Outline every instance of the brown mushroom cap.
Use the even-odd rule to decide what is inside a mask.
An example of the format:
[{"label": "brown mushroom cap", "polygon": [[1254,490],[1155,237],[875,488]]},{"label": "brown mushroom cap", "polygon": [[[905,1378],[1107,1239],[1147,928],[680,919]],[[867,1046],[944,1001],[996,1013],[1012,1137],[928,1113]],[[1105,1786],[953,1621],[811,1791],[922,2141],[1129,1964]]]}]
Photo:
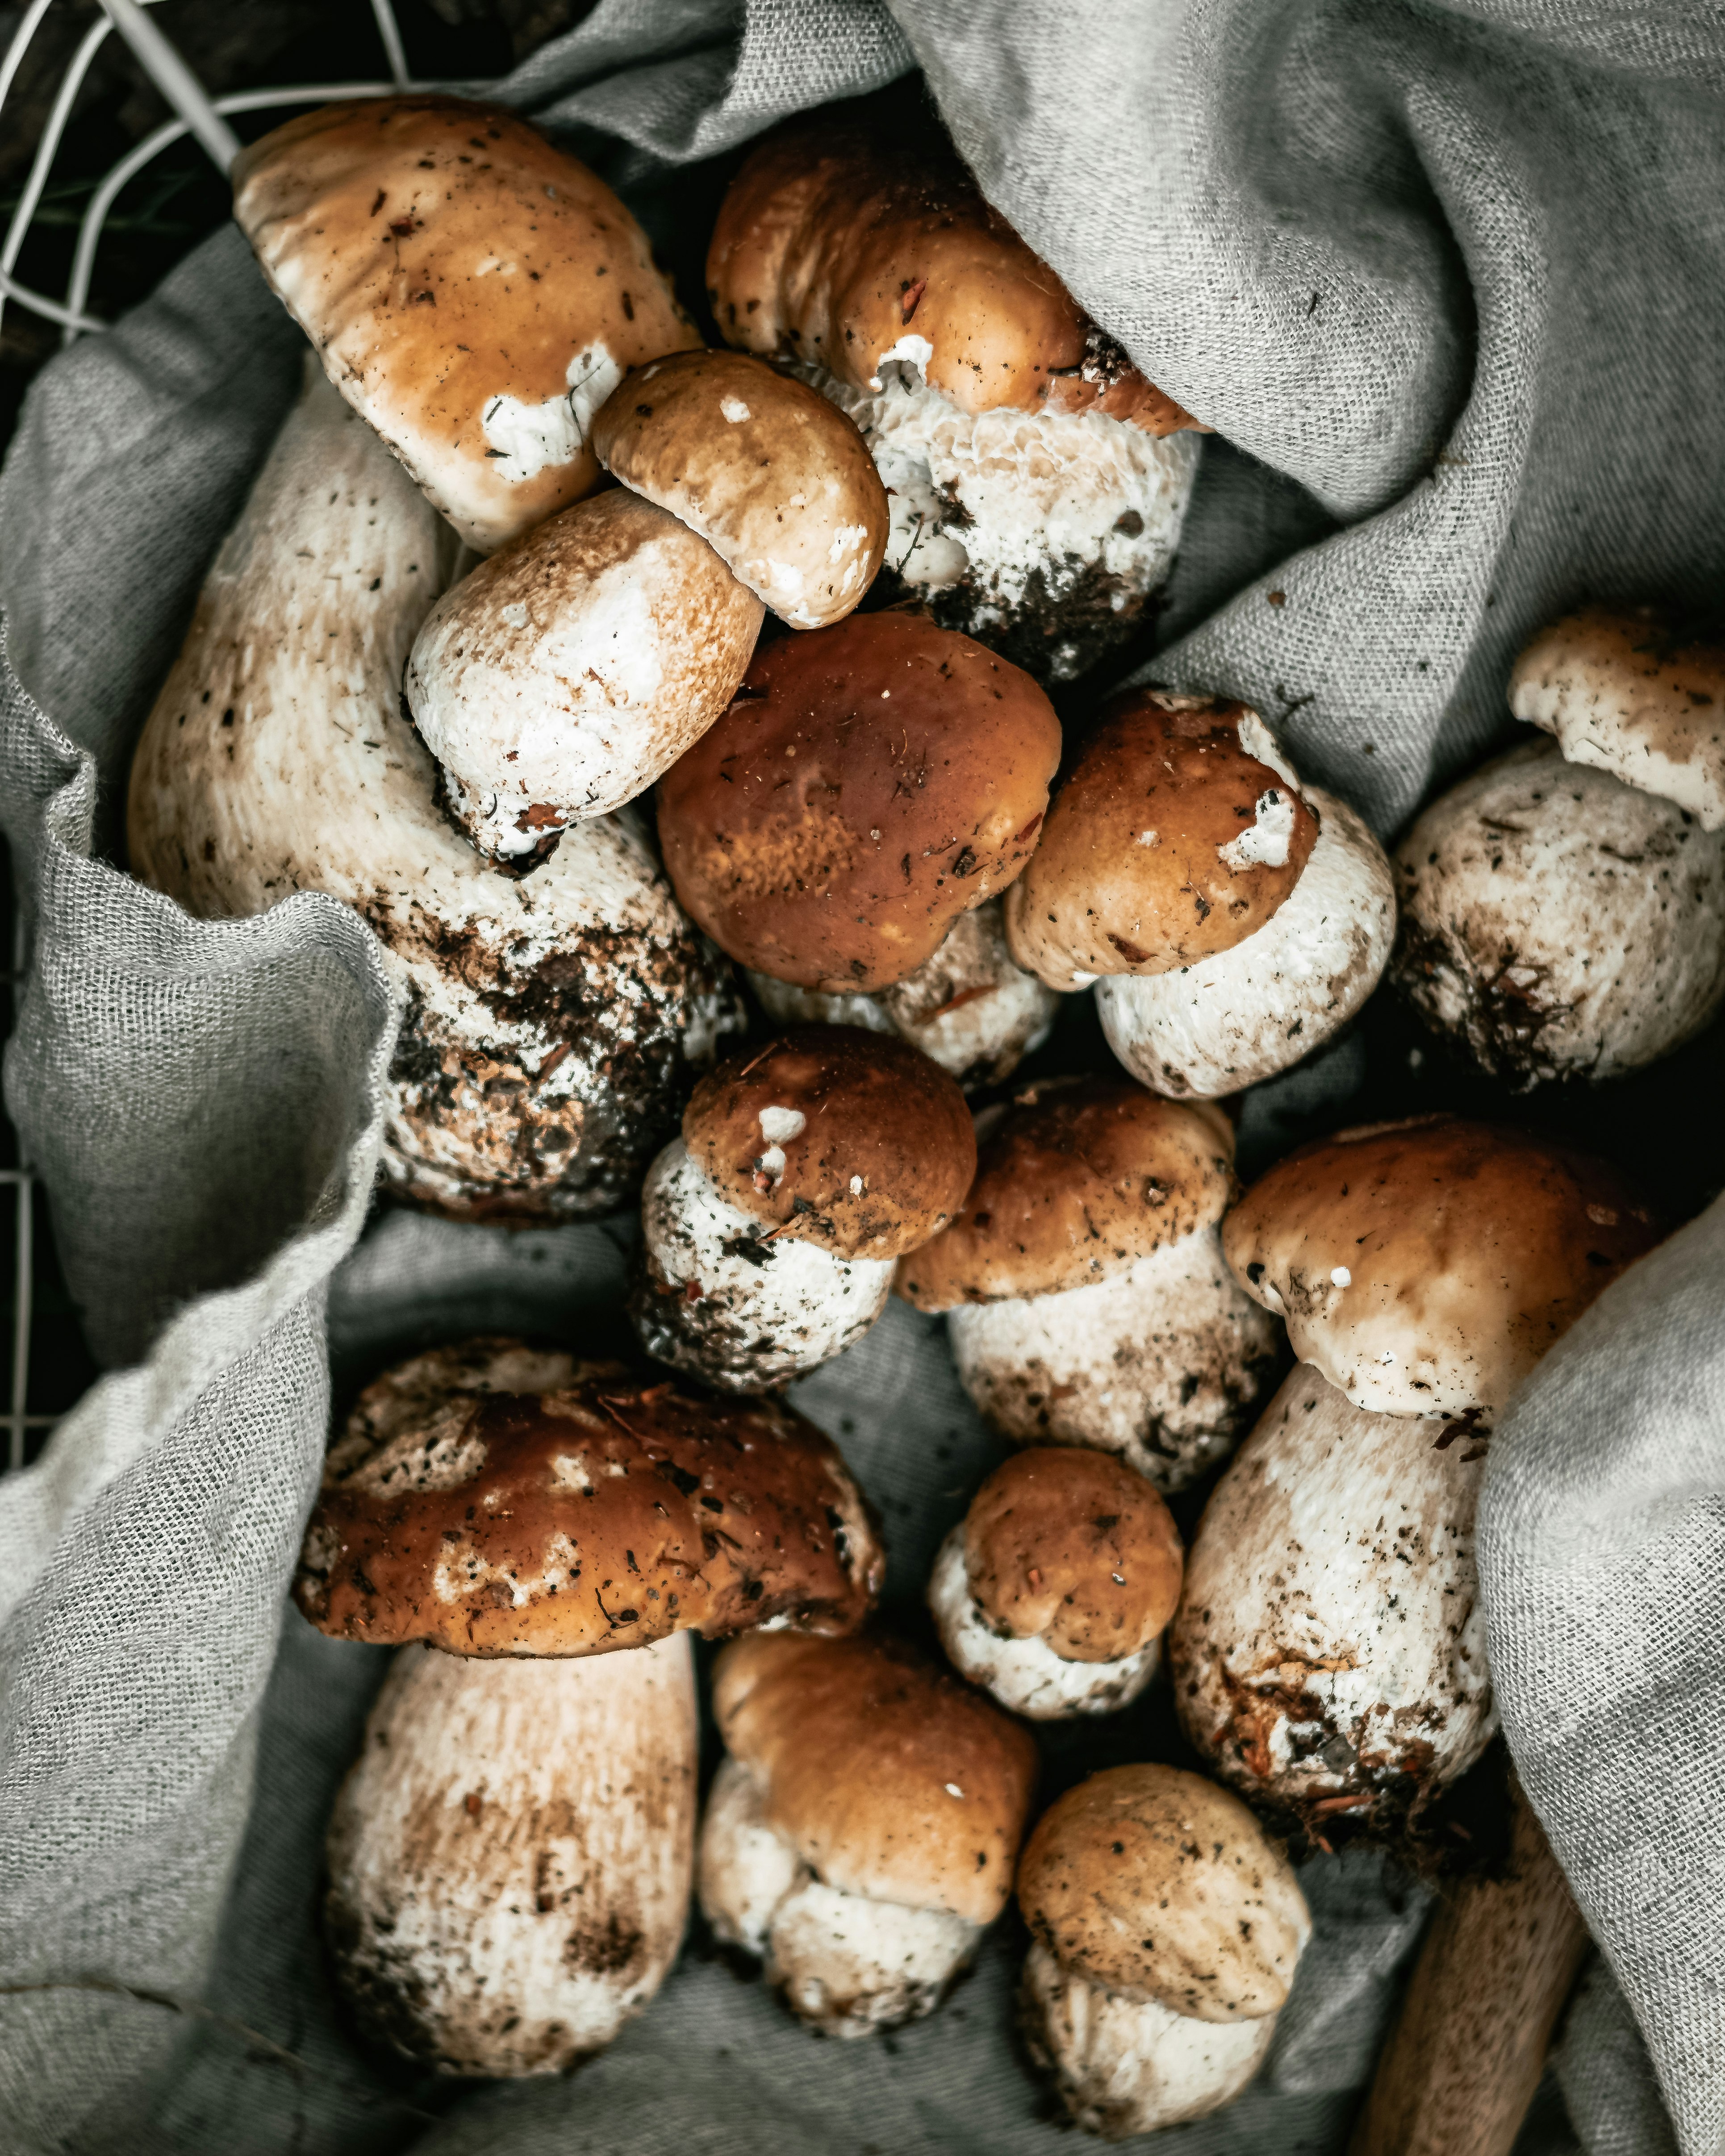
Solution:
[{"label": "brown mushroom cap", "polygon": [[626,487],[673,513],[708,542],[737,578],[790,625],[804,630],[829,624],[849,614],[865,594],[881,562],[889,522],[886,495],[869,450],[853,422],[814,389],[759,360],[736,352],[709,351],[677,353],[632,372],[594,418],[592,443],[598,459]]},{"label": "brown mushroom cap", "polygon": [[845,1632],[862,1621],[878,1592],[885,1562],[864,1501],[831,1441],[793,1409],[762,1400],[716,1400],[664,1379],[645,1387],[622,1365],[536,1354],[516,1341],[485,1339],[417,1357],[387,1373],[363,1394],[329,1455],[293,1589],[302,1613],[324,1633],[384,1645],[424,1640],[451,1653],[480,1656],[586,1655],[642,1645],[681,1629],[716,1638],[778,1617],[819,1631]]},{"label": "brown mushroom cap", "polygon": [[1030,1735],[978,1694],[897,1641],[875,1637],[823,1642],[783,1633],[757,1633],[729,1646],[714,1666],[713,1711],[730,1753],[763,1781],[766,1817],[828,1885],[909,1907],[942,1908],[981,1926],[992,1922],[1007,1902],[1038,1764]]},{"label": "brown mushroom cap", "polygon": [[1317,839],[1318,821],[1259,715],[1239,702],[1137,690],[1116,706],[1093,733],[1054,797],[1035,855],[1005,905],[1009,939],[1016,961],[1055,988],[1070,988],[1090,975],[1164,973],[1231,948],[1264,925],[1291,893]]},{"label": "brown mushroom cap", "polygon": [[726,952],[757,972],[821,992],[875,991],[906,977],[934,955],[954,918],[998,892],[1024,865],[1040,830],[1060,748],[1059,720],[1031,677],[973,641],[919,619],[882,612],[759,649],[729,710],[660,780],[659,831],[667,867],[683,906]]},{"label": "brown mushroom cap", "polygon": [[848,1026],[813,1026],[791,1030],[764,1050],[733,1057],[701,1079],[684,1113],[683,1136],[691,1154],[722,1196],[740,1209],[845,1258],[891,1259],[915,1249],[953,1216],[969,1188],[978,1157],[974,1131],[963,1094],[952,1077],[906,1043]]},{"label": "brown mushroom cap", "polygon": [[1242,1802],[1200,1776],[1158,1764],[1106,1768],[1060,1797],[1036,1823],[1020,1861],[1017,1896],[1029,1928],[1065,1968],[1114,1989],[1156,2000],[1176,2013],[1210,2023],[1257,2019],[1284,2005],[1312,1923],[1293,1870]]},{"label": "brown mushroom cap", "polygon": [[951,1224],[900,1267],[896,1291],[918,1309],[934,1312],[963,1305],[1063,1292],[1122,1272],[1140,1257],[1219,1220],[1235,1192],[1232,1126],[1209,1102],[1173,1103],[1122,1079],[1094,1078],[1045,1081],[1023,1091],[982,1145],[976,1178]]},{"label": "brown mushroom cap", "polygon": [[1160,435],[1199,424],[1145,378],[1084,314],[1059,280],[984,198],[938,131],[825,116],[792,123],[756,148],[731,184],[716,226],[706,264],[710,299],[726,341],[752,352],[819,362],[856,389],[878,389],[880,366],[910,345],[928,382],[965,411],[1100,412]]},{"label": "brown mushroom cap", "polygon": [[1296,1149],[1254,1183],[1223,1224],[1223,1253],[1246,1291],[1285,1317],[1294,1350],[1360,1408],[1391,1414],[1492,1414],[1600,1291],[1660,1239],[1651,1212],[1616,1168],[1559,1142],[1497,1126],[1438,1116],[1343,1132]]},{"label": "brown mushroom cap", "polygon": [[1030,1448],[1017,1454],[985,1480],[971,1502],[965,1522],[965,1563],[972,1596],[989,1620],[1015,1639],[1040,1635],[1063,1661],[1108,1663],[1137,1653],[1161,1635],[1179,1599],[1183,1564],[1182,1542],[1165,1502],[1147,1481],[1117,1456],[1081,1447]]},{"label": "brown mushroom cap", "polygon": [[516,116],[490,105],[434,95],[333,105],[294,118],[243,151],[234,167],[235,213],[273,288],[312,341],[332,381],[470,543],[486,552],[593,490],[600,475],[583,424],[629,367],[700,341],[653,262],[645,234],[608,186]]},{"label": "brown mushroom cap", "polygon": [[1725,827],[1725,649],[1716,639],[1696,634],[1661,608],[1593,606],[1542,630],[1517,660],[1508,694],[1513,716],[1554,734],[1567,760],[1606,770],[1630,785],[1669,799],[1693,814],[1707,831]]}]

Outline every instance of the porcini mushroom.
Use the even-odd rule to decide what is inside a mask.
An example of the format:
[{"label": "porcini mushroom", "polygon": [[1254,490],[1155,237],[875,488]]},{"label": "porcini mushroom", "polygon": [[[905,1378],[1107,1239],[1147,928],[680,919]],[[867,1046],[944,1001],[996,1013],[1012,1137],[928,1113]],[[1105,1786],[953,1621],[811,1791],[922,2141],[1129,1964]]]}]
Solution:
[{"label": "porcini mushroom", "polygon": [[1019,1994],[1020,2019],[1032,2056],[1053,2073],[1067,2113],[1084,2129],[1115,2139],[1151,2132],[1209,2113],[1241,2092],[1265,2058],[1312,1925],[1293,1870],[1242,1803],[1198,1775],[1155,1764],[1104,1769],[1065,1794],[1035,1824],[1019,1864],[1017,1897],[1034,1938]]},{"label": "porcini mushroom", "polygon": [[127,829],[132,872],[203,918],[251,916],[300,889],[326,891],[352,906],[375,931],[407,1003],[389,1083],[384,1168],[398,1194],[459,1216],[549,1219],[611,1210],[626,1201],[675,1118],[690,1079],[743,1017],[722,963],[681,916],[642,835],[625,821],[594,819],[570,832],[521,879],[489,870],[440,812],[436,767],[398,707],[399,672],[415,632],[452,567],[455,538],[369,429],[348,412],[308,355],[305,385],[208,578],[186,643],[146,721],[132,766]]},{"label": "porcini mushroom", "polygon": [[1343,1132],[1291,1152],[1248,1189],[1222,1225],[1222,1248],[1233,1274],[1252,1296],[1285,1319],[1293,1350],[1358,1407],[1381,1414],[1468,1419],[1475,1426],[1491,1423],[1541,1357],[1614,1279],[1659,1240],[1651,1214],[1634,1188],[1615,1168],[1559,1141],[1445,1115]]},{"label": "porcini mushroom", "polygon": [[1234,1192],[1232,1129],[1217,1109],[1164,1101],[1122,1078],[1051,1081],[1027,1089],[983,1140],[974,1184],[949,1225],[899,1266],[897,1291],[920,1310],[947,1312],[950,1342],[964,1388],[994,1430],[1016,1443],[1068,1443],[1117,1452],[1160,1490],[1176,1491],[1232,1448],[1277,1358],[1277,1330],[1237,1287],[1223,1261],[1217,1226]]},{"label": "porcini mushroom", "polygon": [[412,1358],[369,1388],[330,1454],[293,1585],[294,1599],[310,1621],[331,1635],[393,1645],[419,1640],[470,1657],[577,1656],[639,1647],[684,1629],[713,1638],[776,1620],[817,1631],[846,1632],[862,1621],[879,1590],[885,1562],[865,1506],[838,1451],[814,1425],[777,1404],[712,1401],[665,1380],[645,1385],[619,1363],[582,1363],[504,1339],[484,1339]]},{"label": "porcini mushroom", "polygon": [[665,773],[659,786],[659,830],[666,865],[684,905],[723,950],[757,972],[821,993],[875,993],[906,978],[932,958],[956,920],[1000,891],[1031,857],[1060,752],[1060,725],[1045,696],[1026,675],[973,642],[915,618],[883,612],[765,645],[756,655],[728,711]]},{"label": "porcini mushroom", "polygon": [[1487,1073],[1525,1090],[1548,1079],[1614,1077],[1667,1055],[1704,1027],[1725,1002],[1725,831],[1705,829],[1689,810],[1584,762],[1567,762],[1556,741],[1537,739],[1485,764],[1438,799],[1415,822],[1395,853],[1404,927],[1391,977],[1426,1024]]},{"label": "porcini mushroom", "polygon": [[929,1586],[929,1601],[947,1656],[957,1671],[1011,1710],[1036,1720],[1111,1712],[1137,1697],[1158,1667],[1160,1636],[1179,1599],[1183,1554],[1179,1535],[1163,1502],[1143,1478],[1115,1456],[1076,1446],[1021,1451],[988,1476],[939,1551]]},{"label": "porcini mushroom", "polygon": [[1710,833],[1725,826],[1725,653],[1714,636],[1693,630],[1669,610],[1657,608],[1593,606],[1558,621],[1537,636],[1517,660],[1508,696],[1513,716],[1553,734],[1566,761],[1604,770],[1625,783],[1677,804]]},{"label": "porcini mushroom", "polygon": [[1198,459],[1197,422],[1150,384],[988,203],[944,140],[914,123],[823,116],[791,124],[752,152],[725,197],[707,258],[708,295],[728,342],[802,363],[806,377],[855,419],[886,480],[893,515],[887,556],[892,581],[943,624],[979,637],[1042,676],[1070,679],[1133,629],[1171,567]]},{"label": "porcini mushroom", "polygon": [[932,2011],[1006,1903],[1036,1769],[1036,1749],[1028,1733],[976,1694],[893,1641],[873,1637],[830,1642],[758,1633],[726,1649],[715,1667],[714,1712],[729,1753],[713,1785],[700,1837],[699,1890],[702,1910],[722,1941],[765,1958],[768,1975],[799,2017],[827,2034],[857,2038]]},{"label": "porcini mushroom", "polygon": [[690,1099],[681,1135],[655,1160],[644,1188],[641,1260],[629,1311],[647,1350],[726,1389],[761,1390],[818,1366],[863,1335],[886,1306],[896,1260],[937,1231],[957,1211],[975,1169],[975,1135],[960,1091],[947,1075],[904,1043],[846,1027],[804,1027],[720,1066]]},{"label": "porcini mushroom", "polygon": [[823,993],[750,971],[747,983],[769,1017],[783,1024],[813,1022],[855,1025],[878,1033],[896,1033],[955,1077],[965,1090],[1002,1082],[1048,1038],[1060,998],[1014,963],[1008,948],[998,900],[957,917],[932,957],[902,979],[875,993]]},{"label": "porcini mushroom", "polygon": [[1363,1005],[1388,963],[1395,928],[1392,880],[1383,851],[1359,818],[1336,798],[1301,784],[1257,713],[1236,701],[1137,690],[1116,700],[1055,794],[1034,857],[1004,903],[1013,957],[1058,990],[1097,983],[1097,1009],[1111,1048],[1132,1075],[1172,1097],[1233,1093],[1290,1066],[1332,1036]]},{"label": "porcini mushroom", "polygon": [[483,852],[504,859],[531,853],[569,822],[617,808],[642,793],[724,712],[749,663],[766,603],[803,629],[839,619],[860,599],[878,567],[886,513],[880,484],[855,428],[812,392],[760,362],[734,354],[693,352],[633,372],[593,421],[593,446],[627,486],[569,508],[471,573],[440,600],[414,641],[403,692],[423,737],[444,769],[455,817]]},{"label": "porcini mushroom", "polygon": [[608,2043],[658,1990],[679,1952],[693,1881],[698,1726],[688,1640],[672,1635],[639,1652],[592,1661],[480,1663],[415,1646],[400,1650],[367,1722],[363,1750],[340,1790],[328,1830],[325,1922],[336,1982],[366,2036],[457,2076],[504,2076],[564,2071]]},{"label": "porcini mushroom", "polygon": [[234,213],[273,289],[307,334],[334,383],[472,547],[486,552],[593,490],[600,474],[589,440],[593,417],[631,367],[701,341],[651,259],[645,236],[614,192],[511,112],[448,96],[417,95],[330,105],[292,119],[241,152],[234,168]]}]

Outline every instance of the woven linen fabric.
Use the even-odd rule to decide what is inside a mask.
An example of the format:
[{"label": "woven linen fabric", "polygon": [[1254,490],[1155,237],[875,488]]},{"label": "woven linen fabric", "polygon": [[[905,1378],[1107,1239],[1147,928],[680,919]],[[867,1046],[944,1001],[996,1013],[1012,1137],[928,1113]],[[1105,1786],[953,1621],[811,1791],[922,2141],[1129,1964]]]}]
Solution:
[{"label": "woven linen fabric", "polygon": [[[720,1964],[691,1957],[610,2053],[572,2081],[475,2092],[391,2068],[353,2047],[329,2000],[315,1924],[321,1826],[387,1656],[318,1639],[281,1604],[327,1418],[326,1344],[345,1389],[405,1348],[485,1325],[614,1337],[624,1231],[588,1227],[517,1237],[386,1214],[360,1242],[393,1014],[370,938],[340,906],[308,896],[244,924],[190,923],[105,863],[131,745],[208,564],[291,394],[300,342],[230,233],[205,245],[119,331],[62,354],[36,382],[0,486],[0,797],[35,932],[8,1101],[49,1188],[66,1274],[109,1376],[0,1498],[0,2117],[21,2151],[1051,2151],[1058,2143],[1009,2042],[1011,1923],[941,2015],[881,2044],[819,2046]],[[525,64],[502,92],[647,196],[669,166],[730,151],[783,114],[922,69],[986,189],[1153,377],[1213,424],[1154,673],[1252,697],[1309,768],[1390,831],[1430,788],[1497,736],[1508,655],[1553,608],[1591,589],[1700,598],[1721,571],[1725,28],[1712,8],[1135,0],[1050,8],[905,0],[611,0]],[[1710,1221],[1609,1293],[1495,1440],[1481,1549],[1506,1721],[1523,1774],[1606,1953],[1580,1994],[1558,2076],[1522,2137],[1525,2156],[1718,2148],[1725,2092],[1710,1943],[1720,1904],[1717,1527],[1725,1282]],[[1171,2151],[1340,2151],[1421,1916],[1422,1897],[1381,1861],[1359,1853],[1305,1868],[1318,1928],[1263,2080],[1230,2112],[1165,2138]],[[882,1508],[903,1598],[996,1453],[959,1394],[937,1327],[896,1306],[861,1346],[798,1389]],[[1248,1105],[1248,1128],[1277,1132],[1300,1084]]]}]

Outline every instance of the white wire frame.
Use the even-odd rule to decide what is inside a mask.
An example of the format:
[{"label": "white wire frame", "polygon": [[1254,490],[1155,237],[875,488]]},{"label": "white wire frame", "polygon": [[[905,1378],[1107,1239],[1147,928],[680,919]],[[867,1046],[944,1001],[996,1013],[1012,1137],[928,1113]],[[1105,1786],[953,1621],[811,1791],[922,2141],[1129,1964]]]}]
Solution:
[{"label": "white wire frame", "polygon": [[[212,156],[232,137],[222,122],[229,116],[434,88],[412,78],[392,0],[370,0],[389,74],[388,80],[301,85],[239,91],[210,99],[152,24],[140,25],[140,8],[159,5],[159,0],[103,0],[104,12],[81,38],[58,89],[19,196],[0,243],[0,324],[8,301],[61,326],[65,342],[110,326],[88,311],[89,294],[103,228],[122,190],[172,145],[193,133]],[[12,275],[39,208],[78,95],[104,43],[117,27],[178,116],[141,140],[102,177],[83,214],[64,297],[61,300],[27,288]],[[24,1464],[30,1432],[51,1427],[56,1417],[28,1412],[33,1315],[33,1171],[27,1162],[0,1173],[0,1188],[12,1194],[13,1274],[10,1367],[0,1425],[4,1442],[0,1472],[18,1471]],[[0,113],[13,88],[21,66],[54,0],[30,0],[0,61]],[[22,915],[15,932],[11,979],[15,998],[27,959]]]}]

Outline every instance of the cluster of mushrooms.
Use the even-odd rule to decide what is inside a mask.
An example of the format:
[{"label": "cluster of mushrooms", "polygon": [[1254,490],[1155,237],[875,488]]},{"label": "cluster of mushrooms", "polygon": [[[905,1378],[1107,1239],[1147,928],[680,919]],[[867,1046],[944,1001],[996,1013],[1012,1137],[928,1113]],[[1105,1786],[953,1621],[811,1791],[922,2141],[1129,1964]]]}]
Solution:
[{"label": "cluster of mushrooms", "polygon": [[[718,213],[707,296],[728,350],[705,349],[624,206],[589,172],[506,112],[411,95],[312,112],[244,153],[235,209],[267,278],[311,339],[304,389],[221,552],[136,756],[129,808],[132,870],[196,915],[242,916],[308,888],[344,899],[375,929],[403,999],[384,1152],[393,1193],[454,1219],[531,1224],[642,1208],[629,1315],[649,1362],[598,1363],[502,1337],[423,1353],[372,1383],[333,1443],[294,1591],[321,1630],[399,1649],[329,1829],[328,1928],[347,1998],[372,2037],[460,2075],[557,2071],[603,2046],[665,1981],[694,1902],[814,2030],[853,2038],[934,2011],[1015,1892],[1031,1940],[1019,1999],[1024,2036],[1080,2125],[1116,2137],[1199,2116],[1238,2094],[1264,2059],[1312,1926],[1293,1868],[1269,1828],[1406,1820],[1479,1758],[1495,1727],[1471,1536],[1488,1432],[1537,1360],[1657,1235],[1648,1207],[1609,1165],[1513,1127],[1442,1117],[1347,1131],[1296,1151],[1241,1192],[1227,1099],[1332,1043],[1389,973],[1437,1032],[1514,1084],[1633,1069],[1690,1038],[1725,1000],[1725,663],[1649,616],[1594,610],[1548,631],[1517,666],[1511,707],[1550,734],[1467,777],[1415,822],[1394,862],[1348,803],[1303,781],[1259,714],[1232,697],[1125,690],[1070,744],[1046,693],[1132,631],[1172,562],[1203,429],[1144,378],[983,200],[950,151],[850,114],[780,130],[745,162]],[[870,1621],[885,1572],[880,1528],[839,1451],[780,1391],[859,1341],[893,1295],[946,1322],[962,1384],[1009,1451],[937,1554],[927,1597],[948,1669]],[[1163,1673],[1204,1776],[1148,1762],[1092,1774],[1035,1817],[1039,1722],[1118,1713]],[[1041,1080],[972,1111],[1088,991],[1118,1068]],[[692,1633],[718,1640],[711,1700],[727,1754],[700,1811]],[[1221,1469],[1189,1550],[1164,1500]]]}]

